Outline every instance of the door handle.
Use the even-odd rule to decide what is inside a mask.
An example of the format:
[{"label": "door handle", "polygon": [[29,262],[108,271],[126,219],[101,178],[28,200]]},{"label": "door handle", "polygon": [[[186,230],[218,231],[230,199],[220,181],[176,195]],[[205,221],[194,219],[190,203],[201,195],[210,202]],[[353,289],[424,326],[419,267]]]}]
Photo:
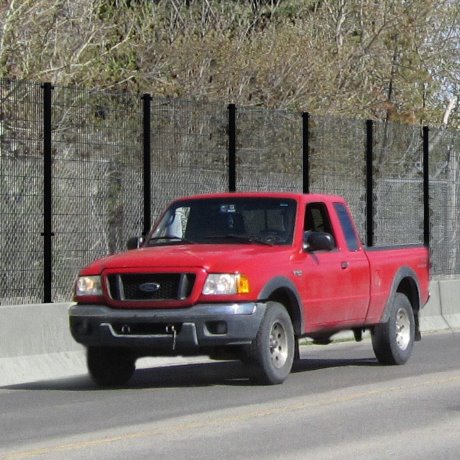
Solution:
[{"label": "door handle", "polygon": [[341,268],[344,270],[348,268],[349,266],[349,262],[345,261],[342,261],[341,264]]}]

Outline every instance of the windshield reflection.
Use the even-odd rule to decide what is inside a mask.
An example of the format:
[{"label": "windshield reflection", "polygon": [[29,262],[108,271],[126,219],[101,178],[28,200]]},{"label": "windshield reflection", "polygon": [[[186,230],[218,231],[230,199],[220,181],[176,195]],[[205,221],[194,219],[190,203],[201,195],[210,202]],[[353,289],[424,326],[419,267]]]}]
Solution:
[{"label": "windshield reflection", "polygon": [[296,207],[296,203],[294,199],[240,197],[219,199],[215,198],[178,201],[172,204],[147,240],[147,246],[171,244],[239,244],[244,243],[278,245],[292,245]]}]

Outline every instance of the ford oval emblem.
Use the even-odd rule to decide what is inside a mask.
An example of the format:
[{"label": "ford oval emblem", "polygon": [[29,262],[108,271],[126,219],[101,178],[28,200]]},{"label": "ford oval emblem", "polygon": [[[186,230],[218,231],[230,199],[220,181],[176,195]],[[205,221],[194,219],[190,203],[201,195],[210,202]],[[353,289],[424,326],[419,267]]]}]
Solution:
[{"label": "ford oval emblem", "polygon": [[144,283],[140,285],[139,286],[139,290],[146,293],[150,293],[158,291],[160,288],[161,287],[160,284],[152,282],[147,282],[149,283]]}]

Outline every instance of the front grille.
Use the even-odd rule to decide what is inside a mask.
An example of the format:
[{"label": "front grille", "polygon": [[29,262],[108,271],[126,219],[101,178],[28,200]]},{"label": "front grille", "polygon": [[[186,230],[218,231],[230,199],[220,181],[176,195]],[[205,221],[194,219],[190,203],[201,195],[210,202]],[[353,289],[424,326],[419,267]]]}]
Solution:
[{"label": "front grille", "polygon": [[190,296],[192,291],[195,279],[195,274],[187,273],[164,273],[156,274],[124,274],[108,275],[110,294],[113,299],[121,301],[126,300],[142,301],[157,300],[183,300]]}]

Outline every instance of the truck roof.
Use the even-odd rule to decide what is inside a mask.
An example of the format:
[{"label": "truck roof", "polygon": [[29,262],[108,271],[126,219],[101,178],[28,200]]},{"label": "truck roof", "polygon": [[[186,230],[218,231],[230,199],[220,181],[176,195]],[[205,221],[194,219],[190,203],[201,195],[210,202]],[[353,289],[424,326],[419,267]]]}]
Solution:
[{"label": "truck roof", "polygon": [[338,195],[326,194],[317,194],[309,193],[307,194],[291,192],[253,192],[250,191],[246,192],[224,192],[194,195],[190,196],[184,196],[174,201],[193,199],[227,198],[242,198],[246,197],[259,198],[286,198],[293,199],[299,202],[345,202],[344,198]]}]

